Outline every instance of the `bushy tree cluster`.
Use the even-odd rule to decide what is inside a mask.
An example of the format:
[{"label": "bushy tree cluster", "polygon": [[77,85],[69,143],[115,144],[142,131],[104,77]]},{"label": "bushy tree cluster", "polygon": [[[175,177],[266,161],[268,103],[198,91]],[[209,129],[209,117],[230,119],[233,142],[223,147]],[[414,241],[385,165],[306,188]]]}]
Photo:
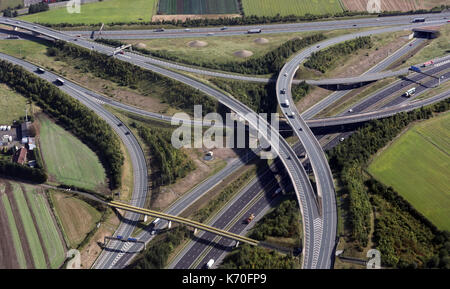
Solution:
[{"label": "bushy tree cluster", "polygon": [[313,52],[311,56],[304,64],[304,66],[313,69],[320,71],[324,73],[328,70],[334,67],[342,56],[349,55],[356,51],[360,49],[367,48],[371,48],[372,44],[371,36],[366,36],[364,37],[359,37],[355,39],[343,42],[326,49],[317,52]]},{"label": "bushy tree cluster", "polygon": [[66,94],[50,83],[37,77],[20,67],[5,61],[0,61],[0,81],[5,83],[22,95],[35,101],[37,105],[41,107],[43,111],[55,119],[60,124],[80,139],[98,155],[104,166],[109,176],[111,188],[116,188],[120,186],[121,182],[121,171],[123,163],[123,156],[120,147],[120,140],[106,121],[102,120],[92,111],[73,98]]},{"label": "bushy tree cluster", "polygon": [[41,3],[31,4],[29,7],[29,14],[32,14],[44,11],[48,11],[49,9],[49,8],[48,4],[44,2],[39,2]]},{"label": "bushy tree cluster", "polygon": [[46,172],[42,169],[38,168],[33,168],[23,165],[17,163],[13,163],[8,161],[0,160],[0,175],[8,177],[17,178],[24,180],[27,180],[33,182],[39,183],[43,183],[47,181],[47,176]]},{"label": "bushy tree cluster", "polygon": [[293,257],[287,255],[283,256],[274,251],[270,251],[266,249],[259,247],[252,247],[249,245],[245,244],[240,246],[227,256],[222,263],[219,268],[222,269],[293,269],[295,264]]},{"label": "bushy tree cluster", "polygon": [[258,223],[253,230],[250,237],[259,240],[265,240],[267,236],[281,237],[290,238],[295,237],[300,235],[300,228],[301,228],[299,220],[300,219],[299,208],[298,203],[294,200],[286,200],[277,206],[275,210],[268,214],[260,221]]},{"label": "bushy tree cluster", "polygon": [[170,131],[142,126],[138,126],[139,135],[150,148],[151,153],[154,158],[152,160],[157,167],[161,169],[160,176],[157,180],[158,184],[156,185],[166,185],[174,183],[177,179],[185,177],[187,174],[195,169],[195,164],[186,154],[183,150],[175,149],[171,143],[171,135]]}]

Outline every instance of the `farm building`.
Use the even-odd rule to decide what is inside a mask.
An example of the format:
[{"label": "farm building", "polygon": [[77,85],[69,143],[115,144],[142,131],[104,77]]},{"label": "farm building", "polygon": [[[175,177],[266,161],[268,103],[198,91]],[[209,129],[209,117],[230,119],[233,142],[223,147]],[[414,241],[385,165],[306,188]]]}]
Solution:
[{"label": "farm building", "polygon": [[18,163],[22,165],[26,163],[27,161],[27,149],[25,147],[21,147],[14,155],[13,158],[13,162]]}]

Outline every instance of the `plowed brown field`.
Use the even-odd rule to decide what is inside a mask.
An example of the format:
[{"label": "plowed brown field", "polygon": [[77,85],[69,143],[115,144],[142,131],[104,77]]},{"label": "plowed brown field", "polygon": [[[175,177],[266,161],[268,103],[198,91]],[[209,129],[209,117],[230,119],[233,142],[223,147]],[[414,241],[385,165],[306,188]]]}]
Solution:
[{"label": "plowed brown field", "polygon": [[[420,1],[412,0],[381,0],[381,7],[382,11],[407,11],[423,9],[430,9],[434,7],[448,4],[448,0],[424,0]],[[353,11],[367,11],[367,5],[369,0],[341,0],[344,5],[348,10]]]}]

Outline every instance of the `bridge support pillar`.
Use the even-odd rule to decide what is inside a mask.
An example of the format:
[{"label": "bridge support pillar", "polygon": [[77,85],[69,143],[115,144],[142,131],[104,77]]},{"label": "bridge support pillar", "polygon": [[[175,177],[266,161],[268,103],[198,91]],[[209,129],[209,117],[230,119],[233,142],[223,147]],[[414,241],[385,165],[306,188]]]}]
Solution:
[{"label": "bridge support pillar", "polygon": [[172,224],[172,221],[169,221],[168,225],[168,229],[170,229]]},{"label": "bridge support pillar", "polygon": [[198,229],[196,228],[194,228],[194,236],[197,236],[198,232]]},{"label": "bridge support pillar", "polygon": [[235,247],[237,248],[239,245],[239,241],[236,241]]}]

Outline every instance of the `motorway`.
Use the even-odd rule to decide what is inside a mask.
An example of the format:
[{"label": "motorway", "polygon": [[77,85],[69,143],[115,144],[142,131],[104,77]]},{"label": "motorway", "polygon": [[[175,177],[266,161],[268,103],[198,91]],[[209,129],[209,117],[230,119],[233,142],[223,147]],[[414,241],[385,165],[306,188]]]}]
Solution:
[{"label": "motorway", "polygon": [[[410,23],[414,18],[425,17],[427,22],[437,20],[441,20],[447,17],[450,19],[450,12],[444,13],[407,15],[403,16],[379,17],[374,17],[354,19],[308,22],[298,23],[266,24],[238,26],[230,26],[223,30],[222,27],[202,28],[191,28],[187,32],[185,28],[179,29],[167,29],[161,32],[157,32],[154,30],[107,30],[101,32],[101,38],[118,39],[148,39],[177,38],[211,37],[210,33],[214,33],[213,36],[224,36],[245,35],[251,29],[262,29],[261,34],[286,33],[293,32],[322,31],[344,29],[367,28],[385,26],[396,26]],[[71,36],[80,35],[90,38],[92,31],[67,31]],[[98,32],[95,36],[98,37]]]},{"label": "motorway", "polygon": [[[295,153],[289,145],[279,134],[276,130],[271,129],[269,134],[265,130],[260,132],[266,140],[270,143],[272,148],[282,161],[285,166],[293,184],[294,189],[298,198],[303,218],[303,228],[305,233],[304,244],[305,251],[303,261],[304,268],[310,268],[314,265],[312,261],[313,256],[317,255],[318,250],[310,240],[314,238],[314,232],[318,230],[313,227],[312,222],[319,216],[313,190],[306,173]],[[122,60],[152,71],[181,82],[193,87],[206,94],[215,98],[220,102],[235,112],[250,124],[249,125],[258,131],[258,124],[270,128],[272,127],[262,117],[240,102],[230,96],[202,83],[188,77],[172,71],[140,61],[140,57],[130,53],[122,55],[120,53],[117,57]],[[94,49],[98,52],[103,53],[108,55],[112,55],[114,50],[108,47],[80,39],[76,40],[63,33],[22,21],[10,24],[10,20],[0,17],[0,23],[17,26],[23,29],[29,30],[56,39],[64,41],[90,49]],[[121,253],[114,258],[110,257],[107,263],[108,268]],[[272,142],[276,139],[277,143]],[[120,251],[118,248],[114,251]]]},{"label": "motorway", "polygon": [[[91,109],[109,124],[121,139],[125,146],[128,150],[132,164],[134,180],[133,191],[133,198],[130,203],[135,206],[143,207],[147,193],[147,167],[143,151],[133,134],[124,134],[130,131],[118,118],[108,111],[99,103],[81,91],[69,85],[58,86],[63,91],[70,95]],[[125,237],[129,237],[133,231],[136,223],[140,218],[140,214],[128,213],[124,217],[131,221],[126,223],[122,222],[114,235],[121,235]],[[4,54],[0,54],[0,59],[16,64],[21,66],[30,72],[36,74],[36,66],[24,61]],[[53,84],[57,76],[50,73],[45,73],[38,76]],[[99,263],[104,262],[102,259]],[[119,123],[123,125],[118,126]]]},{"label": "motorway", "polygon": [[[242,116],[246,113],[252,113],[247,108],[238,102],[226,96],[221,95],[216,92],[212,91],[207,87],[202,87],[201,90],[207,93],[216,97],[223,103],[229,106],[237,112]],[[292,178],[292,171],[297,177],[301,177],[297,180],[294,179],[294,183],[297,187],[302,188],[302,183],[300,182],[295,183],[302,178],[301,173],[302,167],[299,174],[299,167],[294,160],[290,159],[292,152],[286,147],[282,143],[282,147],[281,152],[283,161],[285,165],[295,163],[291,166],[287,165]],[[179,75],[173,73],[166,70],[155,67],[147,64],[141,63],[137,60],[132,61],[128,61],[138,65],[142,67],[147,68],[162,74],[179,80],[195,87],[198,87],[198,83],[195,83],[195,81],[184,78]],[[105,51],[105,49],[103,48],[98,49],[98,46],[90,43],[84,47],[91,48],[89,45],[96,46],[93,48],[102,52],[111,53],[111,49]],[[135,58],[135,55],[129,54],[122,56],[118,55],[122,60],[131,59],[131,57]],[[255,123],[252,123],[250,119],[246,119],[249,120],[251,125],[255,126]],[[83,40],[79,40],[78,45],[84,42]],[[32,25],[21,22],[21,25]],[[33,28],[29,27],[24,27],[24,28],[33,30]],[[72,39],[62,39],[68,41],[72,41]],[[299,200],[302,205],[304,200]],[[58,35],[54,38],[58,38],[62,35]],[[316,235],[316,239],[321,237]],[[309,255],[305,252],[305,257]],[[299,196],[297,191],[297,196],[301,199]],[[308,231],[306,231],[306,235],[308,235]],[[38,30],[35,27],[34,30]],[[54,31],[50,32],[54,34]],[[291,160],[289,162],[286,160]],[[78,44],[73,42],[71,43]]]}]

